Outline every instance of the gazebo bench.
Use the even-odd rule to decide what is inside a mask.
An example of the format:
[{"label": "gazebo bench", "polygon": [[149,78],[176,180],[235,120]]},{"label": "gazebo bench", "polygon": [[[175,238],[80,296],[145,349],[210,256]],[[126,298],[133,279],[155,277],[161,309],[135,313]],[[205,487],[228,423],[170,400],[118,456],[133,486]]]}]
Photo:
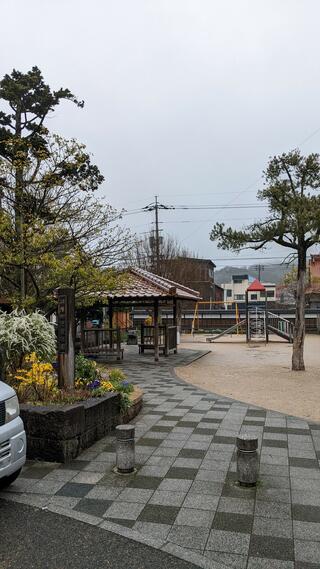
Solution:
[{"label": "gazebo bench", "polygon": [[[152,349],[150,350],[155,350],[155,345],[153,344],[144,344],[140,343],[138,344],[139,348],[139,354],[144,352],[146,350]],[[159,344],[159,352],[162,351],[164,355],[165,353],[165,345],[163,344]]]}]

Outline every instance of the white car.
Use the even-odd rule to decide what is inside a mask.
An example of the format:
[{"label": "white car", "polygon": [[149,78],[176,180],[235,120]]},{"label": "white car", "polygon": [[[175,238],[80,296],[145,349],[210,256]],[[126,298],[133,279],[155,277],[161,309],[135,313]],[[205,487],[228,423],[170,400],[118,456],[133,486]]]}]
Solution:
[{"label": "white car", "polygon": [[18,476],[26,460],[26,435],[24,429],[23,423],[19,415],[19,404],[17,396],[14,390],[8,385],[0,381],[0,488],[4,488],[13,482]]}]

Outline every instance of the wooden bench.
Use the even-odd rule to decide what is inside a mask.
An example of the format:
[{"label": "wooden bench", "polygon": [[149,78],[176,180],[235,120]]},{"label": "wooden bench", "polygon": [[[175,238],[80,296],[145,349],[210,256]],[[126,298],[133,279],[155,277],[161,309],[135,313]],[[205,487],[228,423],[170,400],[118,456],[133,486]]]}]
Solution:
[{"label": "wooden bench", "polygon": [[[155,348],[154,344],[142,344],[140,343],[138,344],[139,348],[139,354],[144,353],[144,351],[149,349],[154,350]],[[165,353],[165,345],[161,344],[159,346],[159,352],[162,351],[164,355]]]}]

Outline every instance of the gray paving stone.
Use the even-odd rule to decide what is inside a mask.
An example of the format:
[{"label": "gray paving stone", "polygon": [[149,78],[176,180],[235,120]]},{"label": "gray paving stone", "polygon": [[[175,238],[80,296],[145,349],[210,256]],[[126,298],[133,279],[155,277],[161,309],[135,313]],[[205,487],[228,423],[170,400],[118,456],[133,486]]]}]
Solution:
[{"label": "gray paving stone", "polygon": [[206,547],[207,550],[217,551],[242,555],[247,555],[249,549],[250,539],[250,535],[243,533],[219,530],[211,530],[209,538]]},{"label": "gray paving stone", "polygon": [[290,560],[294,561],[294,543],[292,539],[283,538],[272,536],[261,535],[257,535],[253,534],[251,538],[250,545],[250,556],[255,557],[264,557],[274,559]]},{"label": "gray paving stone", "polygon": [[253,516],[249,515],[231,513],[221,512],[216,512],[212,526],[212,530],[213,529],[243,533],[251,533],[253,521]]},{"label": "gray paving stone", "polygon": [[217,508],[219,500],[219,496],[216,496],[204,494],[195,494],[190,491],[186,496],[182,506],[185,508],[193,508],[203,510],[208,510],[215,511]]},{"label": "gray paving stone", "polygon": [[16,481],[5,489],[4,494],[6,496],[11,493],[18,493],[31,492],[32,487],[34,487],[37,483],[38,479],[34,479],[18,478]]},{"label": "gray paving stone", "polygon": [[195,527],[199,527],[210,528],[214,517],[214,512],[209,510],[197,509],[193,509],[182,507],[177,516],[175,521],[175,525],[179,525]]},{"label": "gray paving stone", "polygon": [[292,504],[292,511],[293,519],[301,521],[306,521],[318,523],[320,519],[320,507],[314,506],[309,506],[297,504]]},{"label": "gray paving stone", "polygon": [[226,470],[202,470],[200,469],[197,474],[195,478],[196,481],[205,481],[218,482],[222,482],[225,480],[226,474]]},{"label": "gray paving stone", "polygon": [[165,506],[161,505],[147,504],[142,511],[139,516],[139,521],[157,523],[171,525],[173,524],[179,512],[179,508],[172,506]]},{"label": "gray paving stone", "polygon": [[148,502],[151,497],[154,491],[149,489],[131,488],[126,488],[121,491],[121,493],[117,496],[116,501],[133,502],[144,504]]},{"label": "gray paving stone", "polygon": [[167,456],[161,456],[155,455],[153,454],[152,456],[148,458],[145,464],[147,466],[151,466],[168,467],[170,468],[173,463],[175,459],[175,457]]},{"label": "gray paving stone", "polygon": [[174,479],[167,478],[163,479],[158,488],[158,490],[163,491],[174,491],[187,492],[190,488],[192,484],[192,480],[182,479]]},{"label": "gray paving stone", "polygon": [[311,479],[320,480],[320,470],[315,468],[290,467],[290,476],[291,478],[296,477],[309,478]]},{"label": "gray paving stone", "polygon": [[223,484],[224,483],[213,481],[209,481],[195,480],[192,484],[190,488],[191,493],[218,496],[220,496],[222,492]]},{"label": "gray paving stone", "polygon": [[158,466],[160,465],[154,466],[150,466],[144,465],[139,471],[138,476],[147,476],[163,478],[167,473],[170,468],[170,466],[169,465],[165,466]]},{"label": "gray paving stone", "polygon": [[209,534],[209,529],[193,527],[174,525],[170,531],[167,539],[171,542],[175,544],[179,545],[188,549],[194,549],[198,550],[203,551],[207,541]]},{"label": "gray paving stone", "polygon": [[[280,477],[272,476],[263,476],[263,480],[261,482],[262,485],[261,488],[290,488],[290,479],[289,477],[279,476]],[[292,484],[292,480],[291,483],[291,487],[293,487]]]},{"label": "gray paving stone", "polygon": [[46,480],[42,479],[37,482],[29,488],[30,493],[39,494],[54,495],[64,487],[66,483],[65,484],[65,481],[56,480],[58,481],[52,480]]},{"label": "gray paving stone", "polygon": [[292,528],[292,524],[291,520],[280,519],[276,519],[264,518],[255,516],[253,524],[253,533],[257,535],[261,535],[287,538],[291,539],[293,535]]},{"label": "gray paving stone", "polygon": [[270,502],[264,501],[257,501],[255,509],[255,516],[269,518],[282,519],[286,520],[291,519],[291,505],[284,503]]},{"label": "gray paving stone", "polygon": [[120,493],[121,492],[121,488],[109,488],[104,486],[100,486],[96,485],[90,490],[86,496],[88,498],[92,499],[111,500],[115,500]]},{"label": "gray paving stone", "polygon": [[78,472],[75,470],[69,469],[58,469],[50,471],[46,476],[45,476],[41,479],[44,481],[63,481],[67,482],[69,481],[77,475],[80,471]]},{"label": "gray paving stone", "polygon": [[319,541],[307,541],[295,540],[295,557],[296,561],[299,561],[318,564],[320,559],[320,545]]},{"label": "gray paving stone", "polygon": [[193,468],[197,469],[201,466],[202,459],[198,458],[184,458],[178,457],[174,462],[172,465],[175,469],[175,467],[182,468]]},{"label": "gray paving stone", "polygon": [[75,483],[96,484],[103,478],[104,474],[105,473],[92,472],[86,471],[82,471],[74,477],[72,478],[72,482]]},{"label": "gray paving stone", "polygon": [[286,503],[290,503],[291,499],[290,490],[287,488],[267,488],[262,486],[257,488],[256,497],[257,500],[266,500],[277,501]]},{"label": "gray paving stone", "polygon": [[113,467],[115,463],[102,461],[92,461],[86,464],[86,465],[81,472],[87,472],[87,471],[99,473],[103,473],[110,472]]},{"label": "gray paving stone", "polygon": [[158,538],[162,540],[166,539],[170,530],[172,526],[167,524],[154,523],[150,522],[145,522],[137,521],[133,526],[134,530],[139,532],[143,535],[153,538]]},{"label": "gray paving stone", "polygon": [[227,568],[232,569],[246,569],[247,565],[247,556],[245,555],[232,554],[228,553],[205,550],[205,556],[209,559],[217,564],[217,569]]},{"label": "gray paving stone", "polygon": [[110,501],[98,500],[83,498],[76,505],[73,509],[78,512],[82,512],[93,516],[102,517],[108,508],[110,507],[111,503]]},{"label": "gray paving stone", "polygon": [[294,537],[299,540],[316,541],[320,541],[320,517],[318,523],[314,522],[306,522],[294,520],[293,523],[293,529]]},{"label": "gray paving stone", "polygon": [[169,457],[177,457],[179,454],[180,450],[179,448],[171,447],[165,447],[161,446],[156,449],[152,456]]},{"label": "gray paving stone", "polygon": [[281,476],[288,477],[289,475],[289,467],[287,466],[281,466],[273,464],[268,464],[262,463],[259,468],[260,476],[263,480],[264,475],[270,476],[281,477]]},{"label": "gray paving stone", "polygon": [[79,502],[82,499],[80,498],[52,495],[49,499],[47,503],[49,505],[59,506],[66,509],[71,509],[75,507]]},{"label": "gray paving stone", "polygon": [[286,561],[275,559],[256,557],[249,557],[247,569],[295,569],[295,565],[293,561]]},{"label": "gray paving stone", "polygon": [[136,520],[143,509],[145,504],[134,503],[128,502],[115,502],[105,511],[104,517],[109,518],[116,518],[121,519]]},{"label": "gray paving stone", "polygon": [[320,491],[318,490],[292,490],[292,503],[297,504],[305,505],[316,506],[320,507]]},{"label": "gray paving stone", "polygon": [[183,503],[186,496],[186,492],[172,491],[166,491],[156,490],[150,500],[150,504],[164,505],[171,506],[181,506]]},{"label": "gray paving stone", "polygon": [[243,514],[252,514],[254,509],[254,500],[250,499],[251,500],[238,498],[228,497],[221,497],[219,502],[218,509],[219,512],[225,512]]}]

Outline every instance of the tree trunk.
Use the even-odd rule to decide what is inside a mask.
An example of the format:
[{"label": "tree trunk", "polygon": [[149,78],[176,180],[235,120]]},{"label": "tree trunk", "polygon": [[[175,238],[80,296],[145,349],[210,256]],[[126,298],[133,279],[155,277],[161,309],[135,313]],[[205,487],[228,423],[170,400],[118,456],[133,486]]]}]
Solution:
[{"label": "tree trunk", "polygon": [[296,304],[295,319],[293,343],[292,364],[292,370],[297,371],[305,371],[304,358],[304,349],[305,327],[305,289],[306,267],[306,250],[301,247],[298,251],[298,270],[296,290]]},{"label": "tree trunk", "polygon": [[[22,304],[26,294],[24,259],[24,224],[22,208],[23,208],[23,166],[18,162],[15,167],[15,202],[14,206],[15,216],[15,229],[17,237],[21,250],[21,265],[18,271],[17,279],[20,286],[20,295]],[[15,136],[21,139],[21,111],[19,105],[17,108],[15,120]],[[18,151],[20,151],[20,147],[18,145]]]}]

